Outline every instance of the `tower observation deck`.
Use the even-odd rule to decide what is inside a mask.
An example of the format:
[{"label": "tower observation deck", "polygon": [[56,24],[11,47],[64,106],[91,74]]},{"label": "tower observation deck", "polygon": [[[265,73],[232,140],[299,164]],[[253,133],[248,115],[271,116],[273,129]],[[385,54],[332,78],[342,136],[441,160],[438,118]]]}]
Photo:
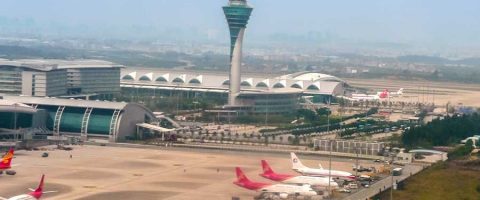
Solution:
[{"label": "tower observation deck", "polygon": [[229,0],[228,5],[223,7],[223,10],[226,17],[230,32],[230,38],[231,42],[230,51],[230,59],[231,63],[230,70],[230,78],[229,95],[228,104],[231,106],[237,106],[236,99],[240,92],[240,71],[242,60],[242,46],[244,33],[253,8],[248,5],[246,0]]}]

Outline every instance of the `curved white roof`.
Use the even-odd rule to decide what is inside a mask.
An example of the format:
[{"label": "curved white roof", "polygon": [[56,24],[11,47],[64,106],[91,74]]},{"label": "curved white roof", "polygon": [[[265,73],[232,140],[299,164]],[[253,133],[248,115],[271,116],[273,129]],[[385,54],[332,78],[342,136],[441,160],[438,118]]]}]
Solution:
[{"label": "curved white roof", "polygon": [[308,81],[312,81],[312,82],[321,80],[326,81],[333,81],[344,82],[344,81],[334,76],[326,74],[314,72],[301,72],[297,73],[287,75],[279,77],[281,78],[286,78],[296,80]]},{"label": "curved white roof", "polygon": [[148,73],[144,75],[139,78],[140,80],[151,81],[152,81],[153,77],[153,73]]},{"label": "curved white roof", "polygon": [[[132,79],[121,79],[121,87],[153,87],[161,89],[167,89],[174,87],[179,90],[183,88],[189,90],[202,91],[206,90],[211,91],[217,91],[225,92],[226,86],[229,82],[229,78],[228,74],[210,72],[186,71],[179,71],[164,69],[143,69],[125,68],[121,70],[122,78],[124,78],[129,74]],[[244,76],[241,80],[242,91],[251,90],[263,90],[266,92],[273,89],[290,88],[299,89],[308,94],[339,95],[343,94],[344,81],[334,76],[313,72],[299,72],[278,77],[255,75]],[[146,81],[146,76],[152,81]],[[139,81],[142,76],[144,81]]]},{"label": "curved white roof", "polygon": [[170,75],[171,74],[168,73],[164,74],[155,78],[155,81],[162,81],[169,82],[170,78],[169,80]]}]

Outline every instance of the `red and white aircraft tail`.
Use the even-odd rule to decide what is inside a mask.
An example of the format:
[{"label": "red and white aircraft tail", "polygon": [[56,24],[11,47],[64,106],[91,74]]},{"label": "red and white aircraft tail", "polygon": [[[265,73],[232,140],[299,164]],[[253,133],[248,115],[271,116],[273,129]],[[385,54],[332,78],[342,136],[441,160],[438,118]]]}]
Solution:
[{"label": "red and white aircraft tail", "polygon": [[30,195],[37,199],[41,199],[39,198],[44,194],[43,191],[44,181],[45,175],[42,175],[41,181],[40,182],[37,188],[34,190],[30,188],[29,189],[29,190],[33,191],[28,194]]},{"label": "red and white aircraft tail", "polygon": [[262,167],[263,171],[263,173],[259,175],[265,178],[275,181],[284,181],[295,177],[294,175],[284,174],[279,174],[274,172],[266,160],[261,160]]},{"label": "red and white aircraft tail", "polygon": [[234,182],[233,183],[241,187],[251,190],[258,190],[271,185],[271,184],[266,183],[254,182],[250,181],[239,167],[236,167],[236,172],[237,180]]},{"label": "red and white aircraft tail", "polygon": [[379,100],[380,99],[384,99],[389,98],[390,94],[386,88],[385,90],[378,95]]},{"label": "red and white aircraft tail", "polygon": [[11,164],[14,154],[14,149],[12,148],[11,147],[7,154],[5,154],[5,155],[2,159],[0,163],[0,171],[6,170],[11,168]]},{"label": "red and white aircraft tail", "polygon": [[380,95],[385,93],[388,94],[388,97],[394,97],[403,95],[403,92],[404,88],[400,88],[398,91],[394,92],[389,92],[386,88],[385,90],[381,92],[377,92],[377,96],[378,94],[380,97]]},{"label": "red and white aircraft tail", "polygon": [[266,160],[261,160],[262,167],[264,175],[265,174],[271,174],[275,172],[271,169],[271,168],[269,164],[268,164]]}]

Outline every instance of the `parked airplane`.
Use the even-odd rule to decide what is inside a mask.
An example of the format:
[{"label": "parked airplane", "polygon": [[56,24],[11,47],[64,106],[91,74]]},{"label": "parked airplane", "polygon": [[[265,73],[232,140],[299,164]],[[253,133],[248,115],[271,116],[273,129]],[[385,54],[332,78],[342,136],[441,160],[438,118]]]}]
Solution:
[{"label": "parked airplane", "polygon": [[270,193],[277,194],[284,199],[291,195],[314,196],[318,194],[312,189],[310,185],[303,185],[303,186],[284,184],[274,184],[255,182],[250,181],[239,167],[236,167],[236,172],[237,180],[233,183],[239,186],[247,189],[261,192],[266,193]]},{"label": "parked airplane", "polygon": [[388,92],[388,90],[384,90],[384,91],[377,94],[375,95],[361,94],[353,93],[351,99],[355,101],[359,101],[374,100],[381,100],[389,98],[390,96]]},{"label": "parked airplane", "polygon": [[27,194],[24,194],[12,197],[7,199],[7,198],[0,197],[0,200],[36,200],[40,199],[43,194],[57,192],[55,191],[43,191],[43,188],[45,175],[42,175],[41,181],[36,189],[33,189],[29,188],[29,189],[31,192]]},{"label": "parked airplane", "polygon": [[384,91],[388,91],[387,92],[389,97],[394,97],[403,95],[403,92],[404,88],[400,88],[397,92],[388,92],[389,91],[385,89],[383,92],[377,92],[377,95],[379,95],[383,93]]},{"label": "parked airplane", "polygon": [[[306,184],[314,186],[318,186],[325,187],[329,186],[329,178],[327,177],[302,176],[299,176],[287,174],[278,174],[273,171],[266,160],[262,160],[261,163],[262,164],[263,172],[260,176],[274,181],[278,181],[283,183],[294,184]],[[330,179],[330,187],[334,188],[338,188],[338,185],[334,180]]]},{"label": "parked airplane", "polygon": [[[0,174],[3,174],[4,171],[7,171],[11,169],[12,167],[11,163],[14,155],[14,150],[15,149],[11,148],[10,149],[4,156],[0,162]],[[9,174],[8,172],[7,174]]]},{"label": "parked airplane", "polygon": [[313,176],[317,176],[328,177],[330,173],[330,177],[345,179],[355,179],[356,177],[350,173],[348,172],[328,169],[324,169],[320,164],[319,168],[310,168],[303,165],[296,155],[292,151],[291,155],[292,169],[304,175]]}]

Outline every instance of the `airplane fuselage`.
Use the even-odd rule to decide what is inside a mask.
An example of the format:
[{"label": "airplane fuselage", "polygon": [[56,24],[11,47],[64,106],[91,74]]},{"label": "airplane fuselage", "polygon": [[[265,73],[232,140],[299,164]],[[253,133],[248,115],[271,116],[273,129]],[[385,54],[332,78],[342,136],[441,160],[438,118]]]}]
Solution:
[{"label": "airplane fuselage", "polygon": [[312,196],[317,195],[317,192],[316,192],[309,186],[308,185],[304,186],[300,186],[284,184],[274,184],[276,185],[272,185],[264,187],[258,190],[260,192],[276,193],[285,194],[298,194],[306,196]]},{"label": "airplane fuselage", "polygon": [[[283,183],[296,184],[306,184],[314,186],[327,186],[329,185],[329,181],[328,177],[322,177],[304,176],[298,176],[282,181]],[[330,186],[333,187],[338,187],[338,184],[334,181],[331,178],[330,181]]]},{"label": "airplane fuselage", "polygon": [[351,173],[347,172],[334,170],[322,169],[305,168],[301,168],[299,169],[293,169],[296,171],[304,175],[309,176],[315,176],[328,177],[329,175],[334,178],[347,179],[353,179],[354,177]]},{"label": "airplane fuselage", "polygon": [[20,195],[9,198],[8,200],[37,200],[36,198],[32,196],[27,194],[22,194],[24,195]]}]

